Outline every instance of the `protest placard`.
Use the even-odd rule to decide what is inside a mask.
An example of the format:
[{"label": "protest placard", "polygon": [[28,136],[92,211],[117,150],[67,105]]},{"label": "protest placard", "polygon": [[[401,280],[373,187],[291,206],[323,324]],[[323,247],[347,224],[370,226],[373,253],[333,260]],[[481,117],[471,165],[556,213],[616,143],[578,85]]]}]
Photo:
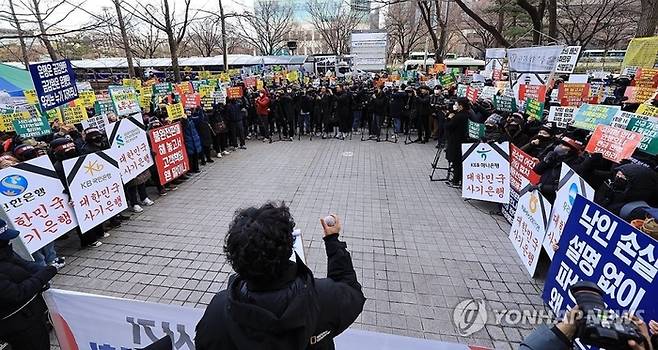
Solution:
[{"label": "protest placard", "polygon": [[529,99],[534,99],[542,103],[545,102],[546,94],[546,85],[526,84],[519,84],[518,96],[520,101],[525,101]]},{"label": "protest placard", "polygon": [[637,311],[645,321],[658,319],[658,305],[655,298],[658,293],[658,284],[655,279],[658,268],[656,247],[658,242],[593,202],[581,196],[577,196],[559,242],[559,248],[554,257],[549,269],[542,295],[544,302],[557,314],[574,307],[577,303],[568,289],[576,283],[582,280],[594,283],[603,291],[603,301],[608,309],[618,316],[627,311],[633,313]]},{"label": "protest placard", "polygon": [[526,180],[534,185],[539,184],[540,176],[533,171],[533,169],[539,161],[539,159],[534,158],[529,155],[511,143],[510,148],[510,200],[508,204],[504,204],[502,212],[507,221],[511,223],[516,211],[519,194],[521,190],[522,183]]},{"label": "protest placard", "polygon": [[637,114],[647,116],[658,117],[658,107],[646,103],[642,103],[638,108],[636,111]]},{"label": "protest placard", "polygon": [[443,74],[438,77],[438,79],[440,83],[443,88],[448,88],[454,86],[456,83],[454,76],[451,74]]},{"label": "protest placard", "polygon": [[151,90],[149,89],[142,89],[139,96],[139,107],[146,112],[150,112],[151,110],[151,103],[153,99],[153,95]]},{"label": "protest placard", "polygon": [[189,170],[187,155],[182,130],[180,123],[173,124],[150,130],[149,135],[153,149],[155,153],[155,163],[158,171],[160,184],[163,185],[170,182],[183,175]]},{"label": "protest placard", "polygon": [[109,123],[107,115],[103,114],[99,115],[96,115],[85,120],[81,122],[84,131],[85,130],[89,128],[95,128],[99,129],[102,133],[105,133],[106,128]]},{"label": "protest placard", "polygon": [[96,97],[95,92],[92,90],[83,90],[79,91],[79,96],[78,100],[86,107],[84,108],[94,108]]},{"label": "protest placard", "polygon": [[189,93],[193,93],[194,91],[192,84],[188,81],[189,82],[182,82],[175,85],[175,89],[180,95],[184,95]]},{"label": "protest placard", "polygon": [[79,104],[74,106],[68,106],[63,108],[63,122],[66,124],[75,124],[79,123],[88,118],[87,111],[83,105]]},{"label": "protest placard", "polygon": [[467,86],[466,93],[466,97],[471,103],[475,103],[477,101],[478,97],[479,90],[476,88],[472,86]]},{"label": "protest placard", "polygon": [[534,99],[535,98],[530,98],[526,100],[525,107],[525,112],[528,116],[541,121],[543,118],[544,107],[544,103]]},{"label": "protest placard", "polygon": [[654,68],[656,61],[656,56],[658,53],[658,36],[654,36],[650,37],[634,38],[629,42],[622,65],[623,68],[629,67],[646,68]]},{"label": "protest placard", "polygon": [[548,224],[548,220],[551,210],[551,205],[537,189],[531,190],[532,186],[527,180],[523,179],[522,184],[523,187],[519,193],[519,198],[516,210],[510,231],[509,236],[518,255],[531,277],[535,275],[537,265],[543,242]]},{"label": "protest placard", "polygon": [[589,98],[590,84],[563,83],[559,85],[558,100],[561,106],[570,106],[579,107],[584,103],[588,102]]},{"label": "protest placard", "polygon": [[106,130],[108,141],[111,146],[107,153],[111,155],[113,159],[117,160],[123,182],[126,183],[139,175],[153,165],[153,161],[144,125],[141,122],[141,116],[131,116],[122,119],[117,122],[109,124]]},{"label": "protest placard", "polygon": [[29,69],[42,110],[47,110],[65,104],[78,98],[78,90],[76,84],[75,74],[69,60],[64,60],[33,64],[29,64]]},{"label": "protest placard", "polygon": [[553,46],[532,47],[518,48],[513,48],[507,49],[508,65],[509,72],[542,73],[550,73],[555,69],[558,57],[560,56],[565,46],[557,45]]},{"label": "protest placard", "polygon": [[153,85],[152,86],[152,91],[154,95],[165,95],[170,93],[173,91],[171,83],[163,82],[165,83],[157,83]]},{"label": "protest placard", "polygon": [[6,132],[10,132],[14,131],[14,120],[25,120],[30,119],[30,113],[26,111],[14,111],[16,112],[5,113],[1,114],[2,119],[2,123],[0,126],[1,131]]},{"label": "protest placard", "polygon": [[185,109],[193,109],[200,106],[201,100],[199,93],[190,93],[192,94],[181,95],[181,101],[184,106]]},{"label": "protest placard", "polygon": [[497,93],[498,91],[496,87],[490,86],[485,86],[481,91],[480,96],[483,100],[487,100],[492,101],[494,97]]},{"label": "protest placard", "polygon": [[517,111],[517,105],[514,97],[503,95],[497,96],[499,95],[495,96],[494,97],[494,105],[495,107],[498,111],[511,113]]},{"label": "protest placard", "polygon": [[462,144],[463,181],[462,190],[462,197],[498,203],[508,203],[510,190],[509,163],[509,142],[502,143],[480,143]]},{"label": "protest placard", "polygon": [[484,137],[485,131],[485,125],[481,123],[477,123],[470,120],[468,122],[468,126],[469,138],[477,140],[479,140]]},{"label": "protest placard", "polygon": [[582,104],[574,114],[574,121],[573,126],[577,128],[593,131],[599,124],[606,125],[610,125],[614,117],[622,107],[618,106],[596,105],[588,104]]},{"label": "protest placard", "polygon": [[456,95],[459,97],[466,97],[466,94],[468,90],[468,86],[464,84],[458,84],[457,86]]},{"label": "protest placard", "polygon": [[624,102],[633,103],[644,103],[654,98],[653,97],[656,92],[656,88],[651,87],[627,86],[624,95],[628,99]]},{"label": "protest placard", "polygon": [[552,246],[557,244],[563,231],[568,218],[577,195],[581,195],[593,201],[594,196],[594,189],[572,169],[566,163],[562,163],[561,168],[560,176],[556,193],[556,198],[553,204],[550,220],[543,243],[543,247],[552,260],[555,253]]},{"label": "protest placard", "polygon": [[19,237],[30,254],[68,232],[77,226],[73,210],[69,204],[68,196],[64,194],[64,188],[50,161],[46,155],[26,161],[4,169],[0,170],[0,201],[2,205],[2,217],[12,228],[20,232]]},{"label": "protest placard", "polygon": [[252,77],[245,77],[243,80],[245,87],[255,87],[256,85],[256,77],[254,76],[250,76]]},{"label": "protest placard", "polygon": [[27,119],[21,118],[15,118],[12,122],[14,131],[22,137],[26,138],[30,138],[42,136],[47,135],[51,133],[51,128],[46,116],[39,114],[28,117]]},{"label": "protest placard", "polygon": [[569,46],[564,48],[558,57],[556,62],[555,73],[561,73],[572,74],[576,66],[581,49],[581,46]]},{"label": "protest placard", "polygon": [[613,118],[612,122],[609,125],[617,128],[626,129],[631,118],[634,117],[638,116],[637,114],[620,110]]},{"label": "protest placard", "polygon": [[127,204],[120,172],[117,161],[103,151],[96,152],[63,161],[63,165],[71,199],[75,203],[73,207],[81,232],[84,233],[108,220],[127,208]]},{"label": "protest placard", "polygon": [[123,86],[109,86],[108,88],[113,104],[115,113],[119,116],[124,116],[136,113],[140,113],[141,110],[135,89],[133,87]]},{"label": "protest placard", "polygon": [[227,94],[226,94],[229,99],[238,98],[242,97],[243,95],[243,91],[241,87],[237,86],[233,87],[228,87],[227,90]]},{"label": "protest placard", "polygon": [[635,115],[629,119],[626,129],[635,132],[639,133],[643,136],[639,145],[637,148],[646,153],[653,155],[658,155],[658,118],[645,116]]},{"label": "protest placard", "polygon": [[182,118],[185,114],[185,112],[182,104],[179,102],[180,103],[170,104],[166,105],[167,115],[167,120],[172,121],[178,120],[178,119]]},{"label": "protest placard", "polygon": [[642,135],[636,132],[626,130],[606,125],[599,125],[595,130],[586,147],[586,151],[590,153],[601,153],[603,157],[614,162],[619,163],[621,160],[630,158],[633,153],[640,143],[642,139]]},{"label": "protest placard", "polygon": [[573,124],[573,117],[574,111],[578,108],[574,107],[565,107],[551,106],[549,110],[549,114],[547,120],[554,123],[557,128],[567,128],[568,126]]},{"label": "protest placard", "polygon": [[56,120],[60,122],[60,123],[63,122],[63,117],[61,109],[58,107],[46,111],[46,115],[48,122],[52,122]]}]

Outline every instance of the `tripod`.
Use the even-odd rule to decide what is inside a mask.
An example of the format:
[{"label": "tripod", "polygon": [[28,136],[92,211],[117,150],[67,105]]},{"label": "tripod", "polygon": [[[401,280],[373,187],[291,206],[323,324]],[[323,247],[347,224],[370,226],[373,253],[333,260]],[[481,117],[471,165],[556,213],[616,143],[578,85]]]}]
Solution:
[{"label": "tripod", "polygon": [[[415,119],[411,119],[407,122],[409,123],[407,127],[408,128],[408,132],[407,130],[406,135],[404,143],[406,145],[414,143],[417,143],[419,140],[419,136],[416,140],[412,140],[411,135],[412,128],[411,125],[416,124],[417,120]],[[417,131],[418,133],[418,129],[416,129]]]},{"label": "tripod", "polygon": [[389,116],[385,122],[386,130],[386,135],[384,141],[389,142],[396,143],[398,142],[398,138],[397,138],[394,133],[394,139],[393,141],[389,140],[389,133],[391,126],[391,125],[393,122],[392,118],[390,117]]},{"label": "tripod", "polygon": [[[450,179],[452,174],[451,171],[452,171],[450,166],[444,167],[440,167],[439,164],[441,157],[441,155],[444,151],[445,146],[441,139],[439,141],[436,154],[432,163],[431,162],[432,170],[430,176],[429,174],[430,181],[446,181]],[[436,170],[446,170],[447,172],[445,178],[435,179],[434,177]]]}]

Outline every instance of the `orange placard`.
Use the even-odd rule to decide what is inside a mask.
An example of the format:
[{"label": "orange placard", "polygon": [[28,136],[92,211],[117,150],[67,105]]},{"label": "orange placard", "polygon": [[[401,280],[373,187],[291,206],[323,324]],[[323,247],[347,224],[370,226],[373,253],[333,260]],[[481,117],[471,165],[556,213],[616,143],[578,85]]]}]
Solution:
[{"label": "orange placard", "polygon": [[601,153],[603,157],[614,162],[619,163],[621,160],[630,158],[642,140],[642,134],[611,126],[599,124],[595,130],[585,150],[590,153]]},{"label": "orange placard", "polygon": [[227,90],[227,96],[229,99],[236,98],[241,98],[243,95],[243,91],[241,87],[228,87]]}]

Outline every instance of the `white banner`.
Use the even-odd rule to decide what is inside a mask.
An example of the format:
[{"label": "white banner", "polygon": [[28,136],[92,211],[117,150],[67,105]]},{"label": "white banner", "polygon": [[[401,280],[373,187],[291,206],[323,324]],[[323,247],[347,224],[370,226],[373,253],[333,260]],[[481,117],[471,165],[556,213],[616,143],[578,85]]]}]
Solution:
[{"label": "white banner", "polygon": [[40,157],[0,170],[0,200],[2,204],[2,217],[12,228],[20,232],[19,236],[30,254],[34,252],[76,227],[77,223],[73,210],[70,205],[68,196],[64,192],[64,188],[47,155]]},{"label": "white banner", "polygon": [[573,73],[577,63],[580,51],[581,51],[581,46],[568,46],[563,49],[558,58],[555,69],[555,73],[564,73],[568,74]]},{"label": "white banner", "polygon": [[551,106],[549,110],[549,114],[547,120],[554,123],[556,127],[561,128],[566,128],[572,124],[573,124],[573,115],[577,107],[567,107]]},{"label": "white banner", "polygon": [[130,86],[109,86],[108,89],[115,111],[118,116],[123,116],[141,112],[141,108],[139,105],[138,96],[134,88]]},{"label": "white banner", "polygon": [[126,209],[127,203],[117,161],[113,159],[104,151],[100,151],[64,161],[63,165],[69,187],[70,196],[74,203],[74,209],[82,234]]},{"label": "white banner", "polygon": [[542,47],[532,47],[507,49],[508,65],[509,72],[534,73],[550,73],[554,70],[558,58],[566,46],[544,46]]},{"label": "white banner", "polygon": [[[61,350],[93,349],[92,350],[144,348],[157,340],[169,335],[173,341],[172,350],[194,350],[195,327],[203,314],[203,309],[147,302],[53,289],[49,289],[43,294],[49,309]],[[420,350],[469,350],[469,346],[465,345],[357,330],[349,329],[335,339],[336,348],[343,350],[359,350],[366,349],[389,350],[409,349]]]},{"label": "white banner", "polygon": [[85,130],[92,127],[99,129],[101,133],[105,133],[106,128],[109,123],[107,114],[101,114],[89,118],[81,122],[83,129],[84,130]]},{"label": "white banner", "polygon": [[506,56],[506,48],[487,48],[485,54],[485,68],[483,74],[487,79],[492,79],[493,71],[496,70],[503,70],[503,62]]},{"label": "white banner", "polygon": [[135,116],[131,116],[109,125],[106,131],[111,148],[108,152],[118,162],[123,182],[126,183],[133,179],[153,165],[154,163],[148,141],[144,126]]},{"label": "white banner", "polygon": [[570,212],[577,195],[580,195],[590,200],[593,200],[594,194],[594,189],[588,184],[572,169],[566,164],[562,162],[560,178],[551,216],[546,235],[543,241],[543,246],[549,257],[553,260],[554,252],[551,245],[558,243]]},{"label": "white banner", "polygon": [[531,277],[534,276],[542,246],[548,224],[548,220],[551,210],[551,204],[540,194],[538,190],[530,190],[531,185],[525,177],[522,181],[522,188],[510,232],[509,237],[523,264],[528,271]]},{"label": "white banner", "polygon": [[490,86],[484,86],[481,91],[479,97],[480,98],[484,100],[487,100],[492,101],[494,96],[498,93],[498,89],[496,87]]},{"label": "white banner", "polygon": [[510,194],[509,146],[509,142],[502,143],[478,143],[462,144],[462,161],[463,165],[462,190],[462,197],[467,198],[499,203],[508,203]]}]

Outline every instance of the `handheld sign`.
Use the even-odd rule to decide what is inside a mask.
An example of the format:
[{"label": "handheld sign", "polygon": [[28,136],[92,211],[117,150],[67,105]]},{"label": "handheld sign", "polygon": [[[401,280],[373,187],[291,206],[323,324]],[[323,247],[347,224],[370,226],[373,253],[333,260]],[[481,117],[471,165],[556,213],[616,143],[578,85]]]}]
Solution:
[{"label": "handheld sign", "polygon": [[68,59],[58,61],[34,64],[29,65],[29,70],[35,87],[36,93],[39,98],[39,102],[43,110],[47,110],[65,104],[78,98],[78,90],[76,84],[75,74],[69,60]]},{"label": "handheld sign", "polygon": [[509,159],[509,142],[502,143],[484,143],[462,144],[463,176],[462,197],[486,201],[501,203],[508,203],[510,194]]}]

